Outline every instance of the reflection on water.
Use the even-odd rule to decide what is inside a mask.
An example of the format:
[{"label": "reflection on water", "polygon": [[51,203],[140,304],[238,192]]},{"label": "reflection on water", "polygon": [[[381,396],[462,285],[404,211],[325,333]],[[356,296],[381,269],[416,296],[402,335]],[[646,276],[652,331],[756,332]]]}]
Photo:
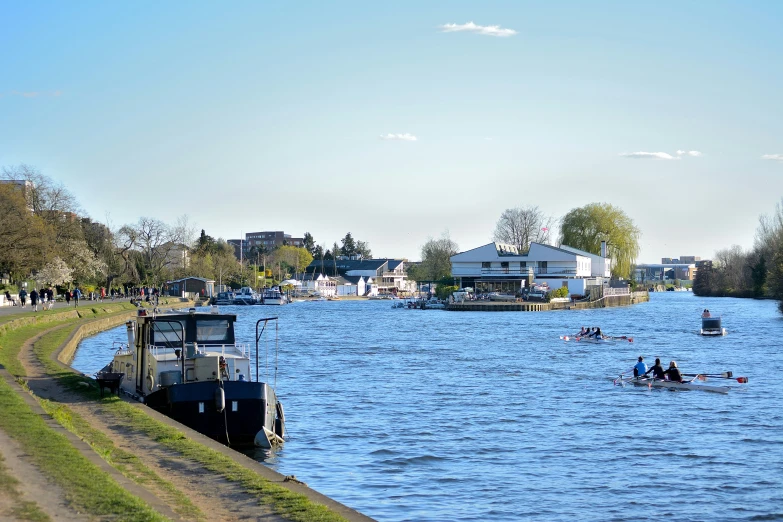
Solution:
[{"label": "reflection on water", "polygon": [[[582,311],[485,313],[392,309],[389,301],[304,302],[275,308],[280,317],[280,354],[277,391],[286,408],[289,441],[264,461],[282,474],[294,474],[316,489],[378,520],[563,520],[626,519],[670,514],[680,520],[737,520],[783,512],[783,394],[774,370],[782,366],[783,354],[777,345],[783,334],[783,322],[773,301],[698,298],[689,293],[670,292],[651,295],[651,302],[631,307]],[[750,384],[727,395],[614,386],[611,381],[639,357],[676,360],[684,373],[730,371],[750,377]],[[112,357],[111,339],[123,340],[124,327],[84,340],[73,366],[87,374],[98,370]],[[577,332],[580,326],[600,326],[606,334],[633,336],[634,343],[591,344],[561,341],[560,336]],[[234,308],[239,317],[237,339],[252,343],[256,318],[269,315],[269,307]],[[728,336],[708,339],[698,335],[703,308],[722,315]]]}]

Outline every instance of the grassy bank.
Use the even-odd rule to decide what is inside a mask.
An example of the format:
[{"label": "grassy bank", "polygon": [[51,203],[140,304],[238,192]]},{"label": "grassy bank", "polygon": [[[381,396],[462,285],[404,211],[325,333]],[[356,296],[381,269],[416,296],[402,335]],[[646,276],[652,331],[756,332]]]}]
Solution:
[{"label": "grassy bank", "polygon": [[[69,337],[76,326],[86,320],[112,313],[122,313],[135,308],[125,302],[79,310],[81,317],[75,317],[70,310],[58,317],[56,311],[32,317],[26,316],[5,323],[0,331],[0,363],[16,376],[24,377],[24,369],[18,358],[21,346],[28,339],[53,328],[35,343],[34,353],[49,376],[68,389],[95,403],[96,409],[111,417],[112,422],[129,432],[141,433],[165,447],[202,466],[209,471],[241,485],[244,490],[285,518],[302,522],[346,520],[327,508],[262,477],[219,452],[190,440],[180,431],[147,415],[135,405],[127,403],[114,396],[102,398],[91,380],[60,365],[51,357]],[[24,401],[4,379],[0,379],[0,423],[8,434],[20,442],[39,468],[65,491],[73,506],[93,516],[120,518],[124,520],[165,520],[162,516],[138,498],[125,491],[107,474],[92,464],[71,445],[67,438],[51,429]],[[151,485],[183,518],[204,519],[203,515],[184,494],[158,476],[137,457],[116,447],[109,438],[63,404],[51,401],[38,400],[42,407],[67,429],[89,443],[103,459],[136,483]]]}]

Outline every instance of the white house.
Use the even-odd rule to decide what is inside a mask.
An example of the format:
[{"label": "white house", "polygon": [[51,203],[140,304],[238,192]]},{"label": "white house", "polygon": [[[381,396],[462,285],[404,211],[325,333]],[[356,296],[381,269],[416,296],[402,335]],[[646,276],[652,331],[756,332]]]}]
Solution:
[{"label": "white house", "polygon": [[552,290],[564,286],[568,288],[570,294],[586,295],[588,286],[603,284],[611,269],[611,259],[605,257],[605,245],[603,249],[604,256],[599,256],[568,247],[558,247],[532,242],[526,255],[520,254],[515,246],[494,242],[471,250],[459,253],[451,257],[452,273],[461,288],[472,287],[478,293],[491,292],[514,293],[534,283],[541,284],[546,282]]}]

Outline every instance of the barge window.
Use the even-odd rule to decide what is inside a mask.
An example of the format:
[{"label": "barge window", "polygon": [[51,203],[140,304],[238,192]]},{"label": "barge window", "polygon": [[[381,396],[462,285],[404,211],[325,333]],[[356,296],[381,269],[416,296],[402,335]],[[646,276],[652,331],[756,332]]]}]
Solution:
[{"label": "barge window", "polygon": [[180,344],[182,341],[182,328],[179,322],[166,322],[162,321],[153,323],[153,344],[157,345],[166,344]]},{"label": "barge window", "polygon": [[229,329],[229,321],[224,319],[211,319],[207,320],[200,320],[197,322],[196,331],[197,342],[222,342],[227,343],[232,341],[228,337]]}]

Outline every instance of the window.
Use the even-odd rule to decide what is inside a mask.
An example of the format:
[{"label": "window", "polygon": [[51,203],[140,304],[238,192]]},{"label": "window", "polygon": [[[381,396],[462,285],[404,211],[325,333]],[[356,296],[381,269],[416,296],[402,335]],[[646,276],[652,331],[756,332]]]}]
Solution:
[{"label": "window", "polygon": [[487,269],[491,268],[491,262],[482,262],[482,269]]},{"label": "window", "polygon": [[228,336],[229,324],[228,320],[222,319],[212,319],[208,320],[200,320],[197,322],[196,333],[198,342],[216,341],[219,342],[228,342]]}]

